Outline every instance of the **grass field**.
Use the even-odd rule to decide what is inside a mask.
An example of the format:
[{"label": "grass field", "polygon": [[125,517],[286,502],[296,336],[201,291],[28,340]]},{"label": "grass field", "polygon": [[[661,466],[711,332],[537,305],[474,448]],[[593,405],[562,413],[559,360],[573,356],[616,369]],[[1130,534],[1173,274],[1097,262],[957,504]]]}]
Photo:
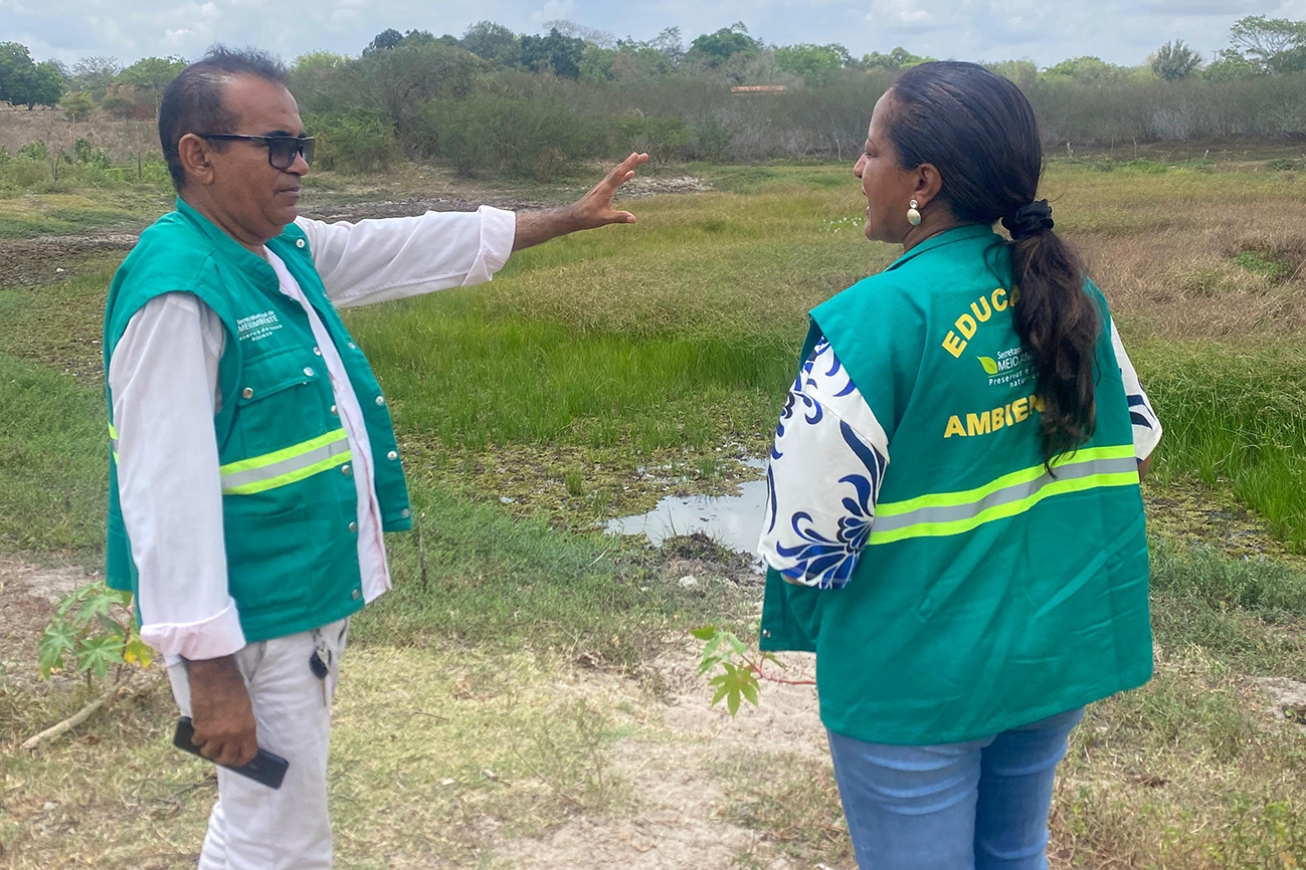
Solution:
[{"label": "grass field", "polygon": [[[732,724],[711,710],[683,642],[687,628],[712,620],[748,627],[760,596],[712,552],[680,540],[657,552],[594,532],[600,520],[649,509],[669,491],[722,492],[751,472],[740,461],[762,456],[805,329],[805,310],[893,259],[894,251],[860,237],[858,189],[847,166],[685,167],[664,170],[707,180],[712,192],[631,200],[640,223],[562,239],[515,256],[491,285],[348,312],[347,323],[373,363],[395,414],[423,532],[390,540],[397,589],[357,618],[338,711],[333,782],[341,867],[631,866],[852,867],[811,697],[764,691],[761,711]],[[1167,431],[1147,495],[1152,514],[1158,677],[1146,688],[1096,706],[1078,733],[1056,800],[1053,858],[1057,868],[1290,868],[1306,864],[1306,693],[1306,598],[1306,354],[1299,345],[1306,323],[1306,177],[1259,164],[1053,164],[1045,184],[1060,228],[1085,252]],[[184,867],[197,847],[212,788],[199,766],[166,749],[169,698],[159,679],[144,680],[109,712],[32,756],[16,744],[83,703],[79,688],[34,686],[21,648],[0,646],[0,859],[15,867]],[[105,445],[98,345],[100,309],[117,254],[56,256],[64,272],[0,287],[0,556],[32,564],[95,565],[102,536]],[[71,194],[0,202],[0,237],[11,218],[52,231]],[[141,219],[145,194],[118,207]],[[112,210],[94,191],[79,208]],[[675,580],[695,571],[703,581],[686,589]],[[564,844],[591,844],[577,858]]]}]

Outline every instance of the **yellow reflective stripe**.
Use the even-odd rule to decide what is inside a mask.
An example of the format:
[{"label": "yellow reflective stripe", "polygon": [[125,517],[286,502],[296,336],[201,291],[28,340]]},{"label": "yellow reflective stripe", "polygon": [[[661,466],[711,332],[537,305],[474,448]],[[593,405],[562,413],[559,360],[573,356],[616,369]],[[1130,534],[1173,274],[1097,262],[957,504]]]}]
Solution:
[{"label": "yellow reflective stripe", "polygon": [[280,450],[221,466],[220,473],[224,476],[244,471],[252,470],[281,462],[312,451],[326,445],[346,439],[346,432],[341,428],[318,437]]},{"label": "yellow reflective stripe", "polygon": [[223,482],[223,493],[230,495],[246,495],[262,492],[287,485],[349,462],[351,455],[344,429],[337,429],[324,435],[280,450],[221,466],[220,470]]},{"label": "yellow reflective stripe", "polygon": [[118,434],[112,422],[108,422],[108,430],[110,439],[111,453],[114,462],[117,463],[119,460],[118,445]]},{"label": "yellow reflective stripe", "polygon": [[[997,491],[1013,486],[1034,481],[1047,472],[1043,464],[1007,474],[979,487],[969,490],[946,493],[924,495],[903,501],[878,504],[875,509],[875,516],[880,517],[900,515],[924,508],[958,506],[977,502]],[[1052,469],[1105,459],[1117,459],[1135,456],[1132,444],[1078,450],[1075,454],[1060,456],[1051,463]]]},{"label": "yellow reflective stripe", "polygon": [[290,484],[344,464],[350,461],[352,456],[351,451],[346,450],[316,463],[273,477],[223,489],[224,495],[245,495],[258,493]]},{"label": "yellow reflective stripe", "polygon": [[1024,513],[1046,498],[1056,495],[1096,488],[1135,485],[1139,482],[1137,471],[1098,474],[1079,478],[1053,481],[1042,487],[1038,491],[1023,499],[994,506],[969,517],[952,521],[932,523],[924,522],[896,529],[877,532],[873,524],[869,540],[870,545],[886,544],[909,538],[950,536],[967,532],[987,523]]}]

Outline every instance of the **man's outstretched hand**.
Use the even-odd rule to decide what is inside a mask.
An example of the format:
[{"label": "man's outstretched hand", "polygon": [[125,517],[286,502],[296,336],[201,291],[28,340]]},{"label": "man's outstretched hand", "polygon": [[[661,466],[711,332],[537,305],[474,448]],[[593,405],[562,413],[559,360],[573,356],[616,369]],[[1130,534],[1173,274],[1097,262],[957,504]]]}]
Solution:
[{"label": "man's outstretched hand", "polygon": [[616,210],[612,207],[612,198],[620,187],[635,176],[635,168],[649,161],[647,154],[633,153],[570,207],[542,212],[521,212],[516,215],[516,229],[513,250],[520,250],[571,232],[602,227],[611,224],[636,222],[636,217],[631,212]]}]

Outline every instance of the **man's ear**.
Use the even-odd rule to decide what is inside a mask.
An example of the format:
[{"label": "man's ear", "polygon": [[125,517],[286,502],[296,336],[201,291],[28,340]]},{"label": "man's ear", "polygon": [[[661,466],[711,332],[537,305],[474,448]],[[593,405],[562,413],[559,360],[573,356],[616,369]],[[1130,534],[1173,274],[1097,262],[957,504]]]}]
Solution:
[{"label": "man's ear", "polygon": [[937,167],[932,164],[926,163],[919,165],[915,171],[915,184],[912,197],[917,200],[919,209],[924,209],[932,200],[938,196],[942,186],[942,177]]},{"label": "man's ear", "polygon": [[187,180],[206,185],[213,183],[214,177],[214,172],[211,160],[212,151],[208,142],[196,134],[187,134],[179,140],[178,147],[180,160],[184,168]]}]

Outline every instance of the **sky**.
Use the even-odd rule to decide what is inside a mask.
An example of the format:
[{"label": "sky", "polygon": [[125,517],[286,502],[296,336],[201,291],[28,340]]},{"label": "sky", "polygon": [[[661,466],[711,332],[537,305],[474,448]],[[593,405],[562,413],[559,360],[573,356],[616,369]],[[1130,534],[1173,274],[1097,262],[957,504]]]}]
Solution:
[{"label": "sky", "polygon": [[861,0],[644,0],[638,4],[603,0],[229,0],[0,0],[0,40],[25,43],[37,60],[56,59],[70,64],[91,55],[111,56],[126,64],[144,56],[179,55],[194,59],[214,42],[268,49],[288,60],[315,49],[357,55],[376,33],[391,27],[462,35],[470,24],[488,18],[521,33],[538,32],[544,22],[560,19],[646,41],[666,27],[680,27],[686,46],[695,36],[743,21],[752,35],[770,44],[842,43],[856,56],[901,45],[916,54],[977,61],[1029,59],[1044,67],[1070,57],[1093,54],[1113,63],[1138,65],[1163,42],[1180,38],[1208,56],[1227,45],[1230,24],[1247,14],[1306,20],[1306,0]]}]

